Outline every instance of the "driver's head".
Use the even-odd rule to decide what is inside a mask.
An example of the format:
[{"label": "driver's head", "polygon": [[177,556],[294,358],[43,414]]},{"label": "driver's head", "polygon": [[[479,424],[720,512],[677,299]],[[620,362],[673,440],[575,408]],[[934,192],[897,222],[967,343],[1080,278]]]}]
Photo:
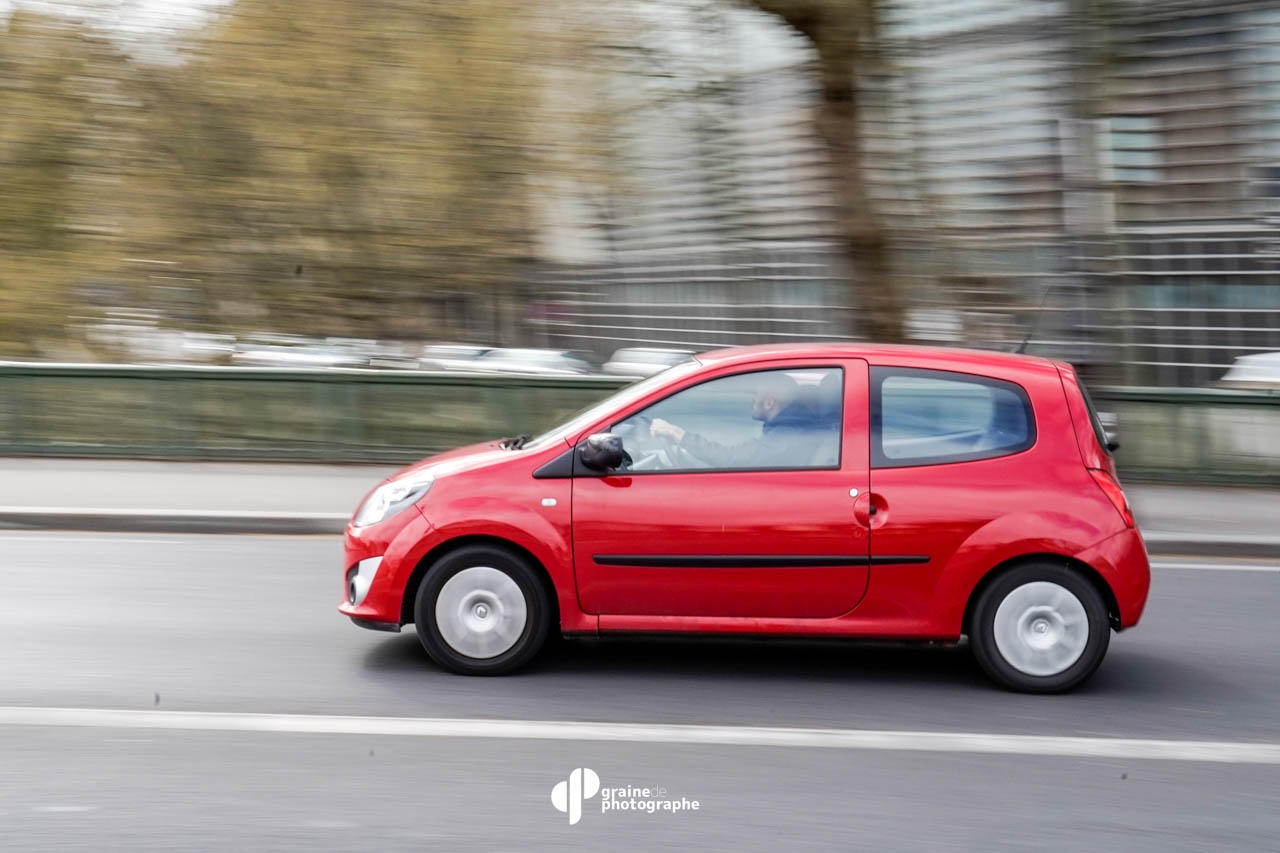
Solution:
[{"label": "driver's head", "polygon": [[752,408],[753,419],[765,422],[770,422],[797,399],[799,392],[799,385],[785,373],[764,373],[757,383]]}]

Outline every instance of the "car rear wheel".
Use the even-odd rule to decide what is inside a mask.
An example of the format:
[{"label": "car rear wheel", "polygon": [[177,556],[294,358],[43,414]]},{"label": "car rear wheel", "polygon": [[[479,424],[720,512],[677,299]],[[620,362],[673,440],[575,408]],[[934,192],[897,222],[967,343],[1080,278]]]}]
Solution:
[{"label": "car rear wheel", "polygon": [[995,681],[1008,689],[1030,693],[1055,693],[1069,691],[1087,680],[1099,667],[1109,646],[1110,628],[1106,604],[1096,587],[1085,576],[1065,565],[1035,564],[1016,567],[1002,574],[982,592],[975,605],[969,630],[972,650],[982,669]]},{"label": "car rear wheel", "polygon": [[524,560],[511,552],[487,546],[468,546],[445,555],[430,568],[419,587],[415,601],[415,625],[420,640],[428,655],[439,665],[454,672],[472,675],[499,675],[512,672],[528,663],[545,643],[550,626],[551,612],[549,595],[537,572]]}]

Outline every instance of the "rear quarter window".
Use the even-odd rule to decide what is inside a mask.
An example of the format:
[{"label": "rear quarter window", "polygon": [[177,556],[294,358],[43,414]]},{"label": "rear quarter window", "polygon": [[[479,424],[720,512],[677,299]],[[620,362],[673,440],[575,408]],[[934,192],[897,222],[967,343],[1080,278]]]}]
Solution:
[{"label": "rear quarter window", "polygon": [[871,466],[881,468],[941,464],[994,458],[1024,451],[1034,445],[1036,436],[1034,416],[1028,395],[1018,384],[997,379],[939,370],[871,367]]},{"label": "rear quarter window", "polygon": [[1077,384],[1081,392],[1095,437],[1102,452],[1108,455],[1112,455],[1106,430],[1099,414],[1086,388],[1077,375]]}]

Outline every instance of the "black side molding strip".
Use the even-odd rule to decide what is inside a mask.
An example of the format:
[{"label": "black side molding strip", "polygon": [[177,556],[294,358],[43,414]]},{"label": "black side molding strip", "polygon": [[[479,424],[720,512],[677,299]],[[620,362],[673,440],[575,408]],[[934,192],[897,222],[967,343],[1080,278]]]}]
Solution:
[{"label": "black side molding strip", "polygon": [[931,558],[926,555],[879,555],[870,557],[870,564],[874,566],[880,565],[928,564]]},{"label": "black side molding strip", "polygon": [[801,568],[912,564],[929,563],[929,556],[883,556],[869,557],[865,555],[609,555],[593,555],[596,565],[610,566],[661,568]]}]

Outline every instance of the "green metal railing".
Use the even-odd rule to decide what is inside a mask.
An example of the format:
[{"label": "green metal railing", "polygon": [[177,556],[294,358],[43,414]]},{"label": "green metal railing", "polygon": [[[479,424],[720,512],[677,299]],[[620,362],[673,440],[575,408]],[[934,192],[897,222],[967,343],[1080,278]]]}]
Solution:
[{"label": "green metal railing", "polygon": [[1098,388],[1090,394],[1099,408],[1117,413],[1120,448],[1115,454],[1122,477],[1128,480],[1280,486],[1280,391],[1241,391],[1220,389],[1130,388]]},{"label": "green metal railing", "polygon": [[163,459],[318,460],[348,462],[408,462],[437,451],[497,436],[541,431],[607,395],[623,383],[610,379],[567,377],[481,376],[381,370],[286,370],[221,367],[156,367],[105,365],[0,364],[0,455],[106,456]]},{"label": "green metal railing", "polygon": [[[378,370],[284,370],[220,367],[165,367],[0,363],[0,456],[78,456],[162,459],[370,462],[408,462],[437,451],[497,436],[540,432],[626,384],[614,378],[499,376]],[[1280,485],[1280,393],[1148,388],[1099,388],[1093,394],[1099,408],[1117,413],[1121,447],[1116,456],[1123,477],[1133,480]]]}]

